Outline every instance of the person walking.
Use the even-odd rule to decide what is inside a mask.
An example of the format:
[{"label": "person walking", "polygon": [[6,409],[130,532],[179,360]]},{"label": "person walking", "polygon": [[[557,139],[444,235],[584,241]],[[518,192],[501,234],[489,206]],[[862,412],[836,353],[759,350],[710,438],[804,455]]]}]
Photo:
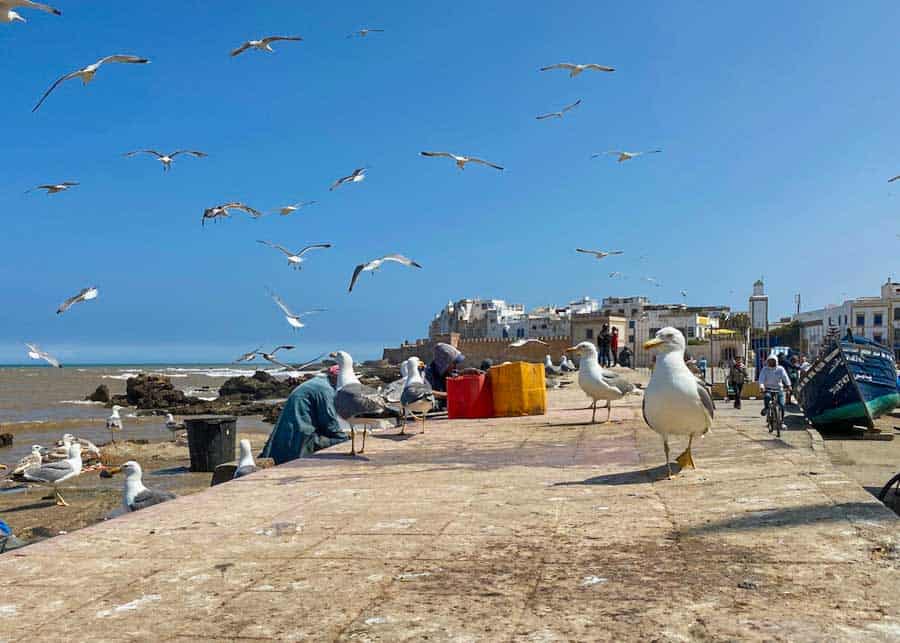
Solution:
[{"label": "person walking", "polygon": [[729,370],[728,377],[728,385],[733,389],[734,405],[734,409],[741,409],[741,396],[742,388],[748,377],[748,373],[742,357],[737,356]]},{"label": "person walking", "polygon": [[612,366],[619,366],[618,353],[619,332],[618,327],[613,327],[610,336],[610,347],[612,362]]},{"label": "person walking", "polygon": [[598,350],[598,356],[599,362],[602,367],[609,367],[610,363],[610,358],[609,354],[610,350],[610,334],[608,324],[603,324],[597,340]]}]

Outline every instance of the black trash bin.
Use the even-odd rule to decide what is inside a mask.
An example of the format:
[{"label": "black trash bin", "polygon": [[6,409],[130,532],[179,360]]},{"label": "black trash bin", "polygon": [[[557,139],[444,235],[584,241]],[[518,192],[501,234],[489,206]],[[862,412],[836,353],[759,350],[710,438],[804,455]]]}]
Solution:
[{"label": "black trash bin", "polygon": [[192,472],[213,472],[218,465],[234,460],[235,454],[236,424],[237,420],[235,416],[197,416],[184,419],[187,432]]}]

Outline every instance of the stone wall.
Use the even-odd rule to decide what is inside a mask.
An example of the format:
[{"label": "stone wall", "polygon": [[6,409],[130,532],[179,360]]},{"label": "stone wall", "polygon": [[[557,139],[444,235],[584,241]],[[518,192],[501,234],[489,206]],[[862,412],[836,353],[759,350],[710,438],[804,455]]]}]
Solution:
[{"label": "stone wall", "polygon": [[383,358],[393,364],[399,363],[411,356],[417,356],[426,364],[432,360],[434,345],[439,342],[449,343],[459,349],[466,357],[465,366],[478,367],[484,359],[491,359],[496,363],[507,361],[524,361],[538,363],[543,363],[546,355],[550,354],[554,362],[558,364],[564,350],[571,346],[570,337],[539,338],[549,345],[530,343],[520,348],[510,348],[511,339],[466,339],[455,334],[440,336],[433,339],[420,339],[415,342],[404,342],[401,346],[394,348],[384,348]]}]

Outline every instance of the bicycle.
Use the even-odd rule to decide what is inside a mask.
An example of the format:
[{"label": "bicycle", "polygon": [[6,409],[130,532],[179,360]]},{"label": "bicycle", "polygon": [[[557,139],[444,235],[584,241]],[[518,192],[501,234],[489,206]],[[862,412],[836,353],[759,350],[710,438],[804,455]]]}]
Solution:
[{"label": "bicycle", "polygon": [[778,393],[767,393],[769,400],[768,409],[766,415],[766,420],[769,433],[776,432],[776,437],[781,438],[781,430],[783,423],[783,411],[778,401]]}]

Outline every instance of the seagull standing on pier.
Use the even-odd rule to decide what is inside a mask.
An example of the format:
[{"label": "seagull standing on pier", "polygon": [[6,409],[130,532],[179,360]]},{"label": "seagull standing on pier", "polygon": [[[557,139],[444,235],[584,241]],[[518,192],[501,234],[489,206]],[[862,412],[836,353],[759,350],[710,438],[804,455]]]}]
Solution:
[{"label": "seagull standing on pier", "polygon": [[135,461],[129,461],[120,466],[105,468],[107,474],[112,475],[124,471],[125,477],[123,492],[123,505],[126,511],[133,512],[158,504],[175,499],[175,494],[167,491],[152,489],[144,486],[142,479],[142,467]]},{"label": "seagull standing on pier", "polygon": [[58,307],[57,314],[62,314],[75,304],[92,300],[98,297],[99,292],[97,286],[91,286],[83,289],[73,296],[67,299]]},{"label": "seagull standing on pier", "polygon": [[327,243],[319,243],[307,245],[295,253],[288,250],[284,247],[278,244],[263,240],[258,240],[258,243],[268,246],[281,252],[287,256],[288,265],[297,270],[302,269],[302,264],[304,260],[303,255],[314,249],[324,249],[331,248],[333,244]]},{"label": "seagull standing on pier", "polygon": [[240,458],[232,479],[236,479],[248,475],[257,471],[258,469],[253,458],[250,441],[247,439],[242,439],[239,444],[240,450]]},{"label": "seagull standing on pier", "polygon": [[412,413],[414,419],[416,413],[421,413],[422,423],[422,430],[424,434],[427,413],[433,409],[435,400],[432,388],[424,379],[419,368],[420,362],[418,357],[413,356],[407,359],[404,363],[406,378],[400,400],[403,412],[403,426],[400,433],[405,433],[407,413]]},{"label": "seagull standing on pier", "polygon": [[592,401],[592,425],[596,420],[596,406],[598,400],[605,400],[608,413],[605,423],[610,422],[611,410],[611,401],[618,400],[635,390],[634,385],[623,377],[613,372],[604,370],[599,364],[597,350],[592,342],[584,341],[566,351],[572,352],[579,358],[578,385]]},{"label": "seagull standing on pier", "polygon": [[34,9],[46,12],[57,16],[61,15],[61,11],[51,6],[29,0],[0,0],[0,23],[27,22],[15,9],[20,8]]},{"label": "seagull standing on pier", "polygon": [[697,380],[684,361],[686,343],[681,331],[671,327],[659,329],[654,338],[644,343],[645,350],[656,349],[659,353],[643,400],[643,417],[649,427],[662,436],[669,479],[672,475],[669,448],[669,437],[673,435],[688,435],[689,439],[687,449],[675,459],[682,468],[688,467],[695,468],[691,452],[693,436],[706,434],[712,427],[714,416],[714,404],[707,389]]},{"label": "seagull standing on pier", "polygon": [[25,470],[23,474],[26,480],[40,484],[53,487],[56,506],[68,506],[68,503],[64,500],[59,491],[58,486],[63,482],[78,476],[82,472],[81,444],[73,443],[69,448],[69,456],[64,460],[49,462],[38,467],[33,467]]},{"label": "seagull standing on pier", "polygon": [[376,422],[379,417],[392,414],[380,392],[373,388],[360,383],[354,371],[352,357],[344,351],[338,351],[330,354],[330,358],[336,359],[339,370],[334,404],[337,414],[350,425],[351,433],[351,456],[355,456],[357,452],[355,448],[355,431],[358,426],[363,427],[362,445],[359,451],[361,455],[364,451],[368,426]]},{"label": "seagull standing on pier", "polygon": [[422,268],[420,264],[400,254],[390,254],[356,266],[353,273],[349,287],[348,292],[351,292],[356,284],[359,277],[363,272],[370,272],[374,275],[377,270],[386,262],[395,262],[409,267]]},{"label": "seagull standing on pier", "polygon": [[150,62],[148,59],[130,55],[112,55],[103,58],[81,69],[72,72],[58,78],[43,95],[33,109],[32,112],[37,111],[48,97],[59,85],[68,80],[76,78],[80,78],[85,86],[90,83],[101,66],[108,63],[146,64]]}]

